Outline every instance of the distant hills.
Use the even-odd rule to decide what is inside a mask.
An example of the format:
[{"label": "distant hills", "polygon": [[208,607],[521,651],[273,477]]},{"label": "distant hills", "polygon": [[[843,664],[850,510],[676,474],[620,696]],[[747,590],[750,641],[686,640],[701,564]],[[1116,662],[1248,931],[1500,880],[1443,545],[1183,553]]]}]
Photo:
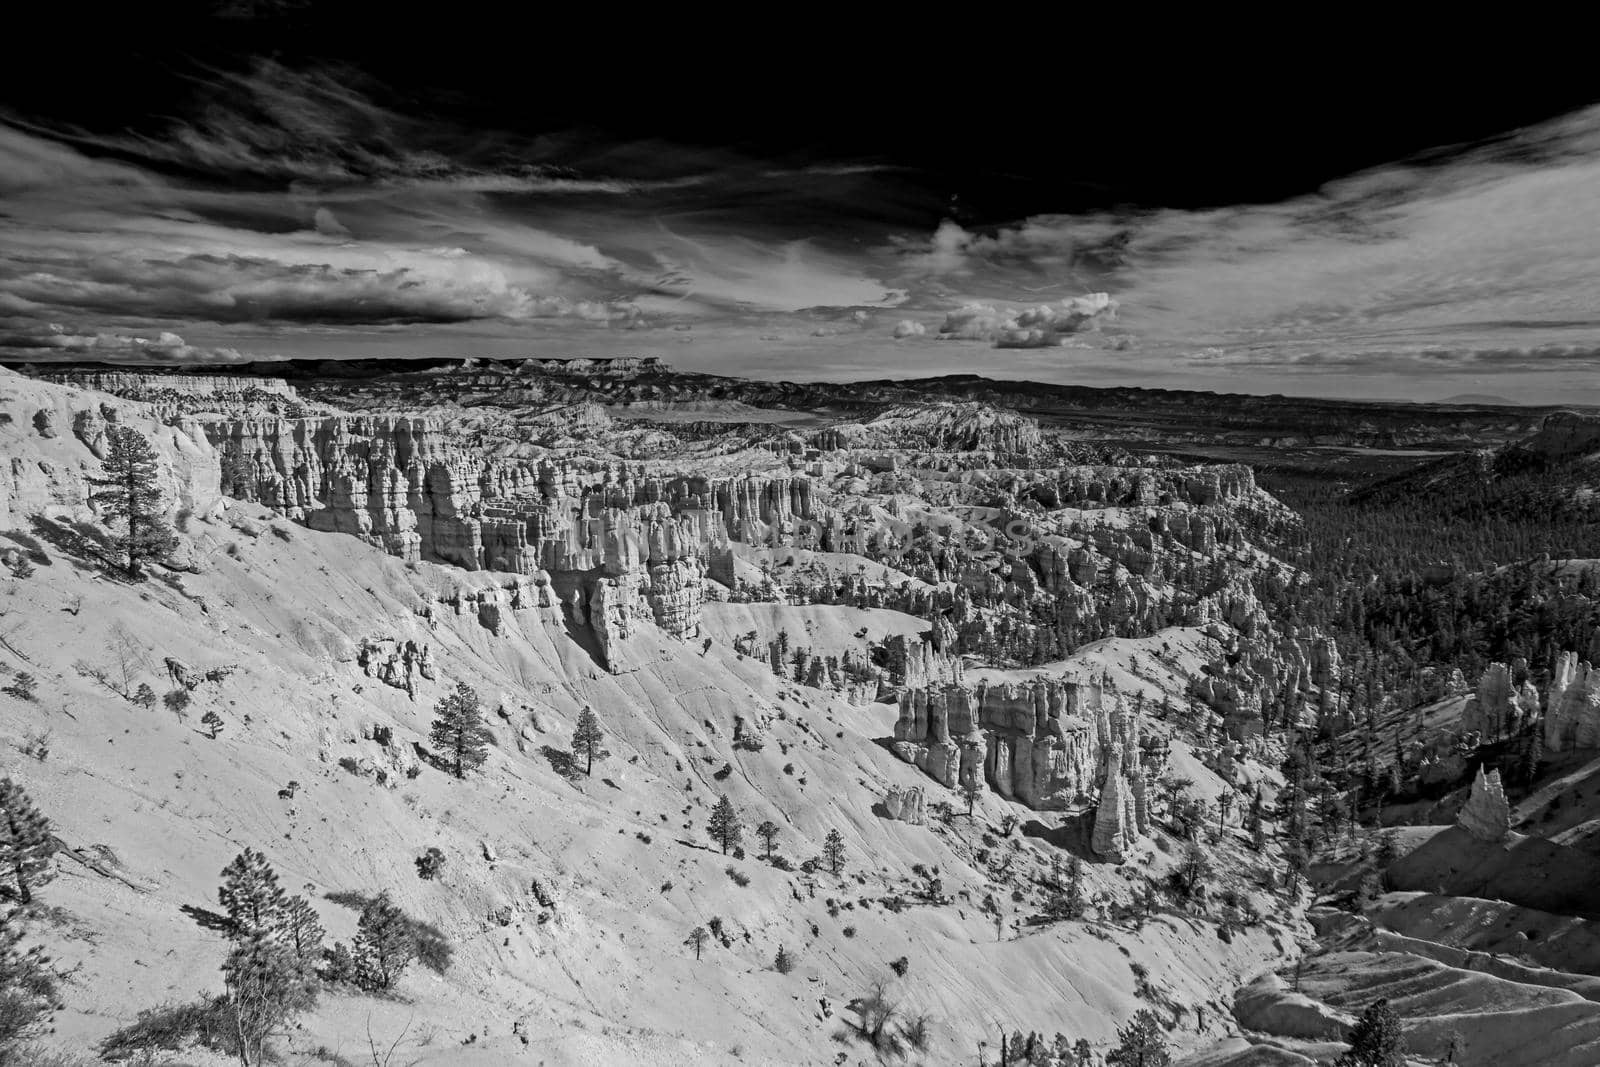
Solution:
[{"label": "distant hills", "polygon": [[1496,395],[1486,394],[1462,393],[1440,399],[1435,403],[1453,405],[1498,406],[1521,406],[1520,402]]}]

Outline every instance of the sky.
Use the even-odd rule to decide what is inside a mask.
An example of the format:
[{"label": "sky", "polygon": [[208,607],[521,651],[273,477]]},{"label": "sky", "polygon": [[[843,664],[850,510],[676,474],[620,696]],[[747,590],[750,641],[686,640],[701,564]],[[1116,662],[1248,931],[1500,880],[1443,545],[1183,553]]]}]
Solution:
[{"label": "sky", "polygon": [[1478,75],[1467,65],[1322,67],[1290,54],[1277,64],[1170,66],[1131,85],[1122,51],[1064,44],[1072,27],[807,27],[783,40],[697,35],[680,24],[610,29],[568,14],[492,33],[466,12],[448,25],[380,23],[364,6],[230,1],[143,12],[63,51],[41,48],[0,72],[0,358],[178,362],[202,366],[281,357],[658,355],[679,368],[768,378],[849,380],[965,373],[1056,382],[1409,400],[1476,394],[1534,403],[1600,403],[1600,86]]}]

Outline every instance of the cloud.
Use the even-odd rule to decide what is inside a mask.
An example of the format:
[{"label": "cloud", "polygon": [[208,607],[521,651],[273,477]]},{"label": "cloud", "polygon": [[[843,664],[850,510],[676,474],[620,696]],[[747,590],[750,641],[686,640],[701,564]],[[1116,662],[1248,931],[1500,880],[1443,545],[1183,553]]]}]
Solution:
[{"label": "cloud", "polygon": [[988,340],[1000,348],[1036,348],[1055,347],[1064,343],[1069,335],[1079,332],[1098,319],[1114,317],[1119,303],[1103,292],[1065,299],[1054,305],[1038,305],[1022,309],[1003,309],[984,304],[969,304],[948,313],[939,330],[940,340]]},{"label": "cloud", "polygon": [[1390,374],[1410,377],[1462,373],[1547,372],[1600,369],[1600,343],[1549,344],[1509,348],[1444,347],[1429,345],[1387,348],[1263,347],[1231,349],[1214,346],[1182,352],[1181,358],[1198,367],[1271,370],[1304,374],[1335,373]]},{"label": "cloud", "polygon": [[42,326],[25,322],[10,327],[0,320],[0,353],[26,360],[69,358],[122,362],[194,363],[201,364],[244,362],[253,358],[229,347],[202,347],[190,345],[179,335],[165,330],[153,337],[122,333],[86,330],[53,323]]},{"label": "cloud", "polygon": [[897,339],[922,336],[926,334],[926,328],[922,323],[909,319],[904,319],[895,324],[891,335]]},{"label": "cloud", "polygon": [[[1164,210],[1039,216],[979,233],[948,223],[920,241],[900,241],[886,248],[907,279],[919,279],[966,303],[948,318],[941,337],[993,337],[998,345],[1045,346],[1068,331],[1005,310],[1028,293],[1079,287],[1108,290],[1120,301],[1122,321],[1150,351],[1165,351],[1188,367],[1278,367],[1297,375],[1355,366],[1390,367],[1393,373],[1450,373],[1458,363],[1521,361],[1518,365],[1556,370],[1600,343],[1600,316],[1593,311],[1594,278],[1600,277],[1600,106],[1469,148],[1379,168],[1330,183],[1316,193],[1279,203],[1198,211]],[[1224,360],[1192,358],[1209,348],[1231,354]]]}]

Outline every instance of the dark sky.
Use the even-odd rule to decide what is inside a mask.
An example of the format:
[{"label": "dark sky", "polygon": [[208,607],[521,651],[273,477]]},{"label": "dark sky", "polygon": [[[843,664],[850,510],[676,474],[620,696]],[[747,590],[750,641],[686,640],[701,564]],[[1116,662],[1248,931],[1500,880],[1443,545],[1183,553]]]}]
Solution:
[{"label": "dark sky", "polygon": [[1475,52],[1433,36],[1407,40],[1388,26],[1319,27],[1309,39],[1292,30],[1282,44],[1259,38],[1262,29],[1162,27],[1160,17],[1131,8],[1109,12],[1103,26],[1066,13],[1051,20],[1021,9],[997,22],[910,9],[897,16],[756,7],[716,17],[673,5],[646,14],[610,5],[430,5],[422,18],[395,4],[224,1],[133,5],[92,15],[95,32],[85,35],[85,10],[67,2],[41,6],[33,39],[62,44],[12,52],[0,69],[0,101],[22,115],[78,124],[97,132],[154,131],[194,108],[197,93],[215,71],[243,71],[263,56],[294,68],[343,70],[362,79],[376,103],[466,127],[560,137],[576,161],[617,143],[636,147],[603,160],[613,176],[656,177],[680,164],[675,156],[636,148],[649,140],[724,151],[785,165],[871,161],[904,167],[884,184],[895,194],[869,206],[899,225],[954,217],[965,225],[990,225],[1036,214],[1127,207],[1201,207],[1277,201],[1314,190],[1331,179],[1447,145],[1470,143],[1573,110],[1600,98],[1600,81],[1550,61],[1515,71],[1502,49],[1520,31],[1498,25]]}]

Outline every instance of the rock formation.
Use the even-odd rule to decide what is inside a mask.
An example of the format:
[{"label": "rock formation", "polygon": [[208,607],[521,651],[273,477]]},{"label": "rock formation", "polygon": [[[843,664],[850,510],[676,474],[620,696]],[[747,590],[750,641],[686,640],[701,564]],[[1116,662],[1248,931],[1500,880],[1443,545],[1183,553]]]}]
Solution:
[{"label": "rock formation", "polygon": [[1520,690],[1514,686],[1510,667],[1501,663],[1491,663],[1481,677],[1476,694],[1469,697],[1462,711],[1461,725],[1464,731],[1476,731],[1484,741],[1498,740],[1521,729],[1526,715],[1534,713],[1537,709],[1537,696],[1535,692],[1531,706],[1526,706],[1527,686]]},{"label": "rock formation", "polygon": [[1470,795],[1457,820],[1458,824],[1475,838],[1490,842],[1502,840],[1509,832],[1510,820],[1509,804],[1503,790],[1500,773],[1496,770],[1487,772],[1481,764],[1472,785]]},{"label": "rock formation", "polygon": [[[1090,797],[1103,780],[1111,745],[1120,745],[1125,753],[1123,771],[1138,781],[1139,722],[1120,707],[1106,708],[1099,683],[1037,678],[1027,683],[979,684],[973,688],[954,683],[905,689],[900,695],[893,750],[901,759],[913,764],[947,787],[962,789],[973,783],[986,784],[999,796],[1021,802],[1037,810],[1064,810]],[[1131,806],[1137,788],[1142,803],[1142,784],[1126,784]],[[1130,827],[1139,821],[1130,807]]]},{"label": "rock formation", "polygon": [[364,674],[390,686],[401,689],[415,700],[417,678],[432,680],[436,678],[436,671],[430,648],[426,645],[419,646],[414,640],[364,639],[357,653],[357,662]]},{"label": "rock formation", "polygon": [[1557,659],[1547,697],[1542,739],[1546,750],[1552,752],[1600,747],[1600,671],[1586,661],[1579,662],[1576,653],[1569,651],[1561,654]]},{"label": "rock formation", "polygon": [[1124,773],[1124,751],[1121,742],[1114,742],[1110,747],[1106,763],[1105,777],[1095,818],[1091,846],[1096,854],[1114,863],[1120,863],[1125,859],[1136,834],[1136,817],[1131,787]]},{"label": "rock formation", "polygon": [[924,793],[920,786],[903,789],[892,787],[884,798],[884,806],[890,819],[901,821],[914,825],[923,825],[926,821],[926,803]]}]

